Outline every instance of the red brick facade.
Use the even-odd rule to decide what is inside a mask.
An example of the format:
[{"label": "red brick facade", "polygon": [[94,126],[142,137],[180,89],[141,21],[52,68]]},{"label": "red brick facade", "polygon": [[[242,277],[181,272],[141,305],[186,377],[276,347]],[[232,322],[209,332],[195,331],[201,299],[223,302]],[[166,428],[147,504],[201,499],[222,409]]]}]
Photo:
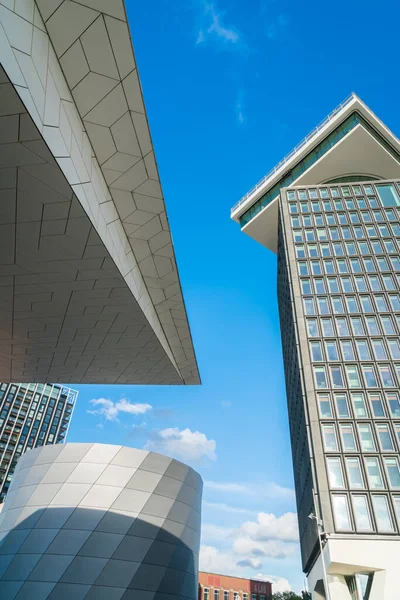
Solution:
[{"label": "red brick facade", "polygon": [[199,572],[199,600],[272,600],[272,587],[271,582],[258,580],[254,580],[202,572]]}]

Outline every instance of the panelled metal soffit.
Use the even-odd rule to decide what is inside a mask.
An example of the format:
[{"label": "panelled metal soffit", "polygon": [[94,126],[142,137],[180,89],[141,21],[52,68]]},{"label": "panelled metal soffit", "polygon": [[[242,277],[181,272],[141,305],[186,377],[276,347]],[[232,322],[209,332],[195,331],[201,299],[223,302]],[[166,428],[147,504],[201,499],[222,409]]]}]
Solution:
[{"label": "panelled metal soffit", "polygon": [[200,381],[175,260],[175,256],[124,7],[123,0],[24,0],[0,0],[0,287],[0,381],[55,381],[82,383],[196,384]]},{"label": "panelled metal soffit", "polygon": [[285,159],[232,209],[230,217],[241,225],[242,231],[272,251],[277,253],[278,219],[278,198],[280,188],[307,185],[316,185],[339,178],[356,175],[363,179],[400,179],[400,142],[354,93],[318,127]]}]

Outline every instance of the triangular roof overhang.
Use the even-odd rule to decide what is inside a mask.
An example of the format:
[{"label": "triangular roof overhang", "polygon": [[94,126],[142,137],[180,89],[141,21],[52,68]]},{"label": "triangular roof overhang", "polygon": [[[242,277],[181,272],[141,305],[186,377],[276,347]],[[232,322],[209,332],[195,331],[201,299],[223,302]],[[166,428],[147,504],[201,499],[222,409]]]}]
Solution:
[{"label": "triangular roof overhang", "polygon": [[317,185],[337,178],[355,175],[359,175],[361,179],[385,179],[400,178],[400,142],[354,93],[350,98],[327,118],[325,122],[310,134],[303,142],[232,209],[231,217],[242,225],[242,231],[274,252],[277,250],[278,197],[281,188],[303,185]]}]

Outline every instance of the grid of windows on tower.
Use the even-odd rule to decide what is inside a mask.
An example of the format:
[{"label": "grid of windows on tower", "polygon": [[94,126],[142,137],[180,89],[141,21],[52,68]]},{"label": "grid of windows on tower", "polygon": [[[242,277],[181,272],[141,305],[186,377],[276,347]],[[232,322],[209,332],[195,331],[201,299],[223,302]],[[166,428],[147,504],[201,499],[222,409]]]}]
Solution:
[{"label": "grid of windows on tower", "polygon": [[14,384],[0,383],[0,502],[4,501],[18,458],[26,451],[32,448],[49,444],[61,443],[65,440],[78,392],[64,386],[47,384]]},{"label": "grid of windows on tower", "polygon": [[308,341],[308,348],[317,396],[321,430],[336,530],[342,532],[398,534],[400,527],[400,303],[400,188],[398,182],[373,182],[368,184],[321,187],[287,190],[287,196],[302,305]]}]

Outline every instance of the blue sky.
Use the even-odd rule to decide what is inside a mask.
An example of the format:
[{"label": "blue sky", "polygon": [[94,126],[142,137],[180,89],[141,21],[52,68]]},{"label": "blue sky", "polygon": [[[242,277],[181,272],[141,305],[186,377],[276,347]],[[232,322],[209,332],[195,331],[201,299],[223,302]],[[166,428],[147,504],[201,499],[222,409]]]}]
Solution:
[{"label": "blue sky", "polygon": [[303,585],[298,546],[293,485],[276,295],[276,257],[245,236],[229,217],[230,207],[353,90],[396,132],[400,131],[397,90],[398,27],[400,8],[393,2],[383,0],[378,6],[368,0],[336,1],[333,7],[315,1],[239,0],[207,2],[200,0],[149,0],[141,3],[125,0],[176,251],[181,280],[203,383],[202,387],[81,386],[69,441],[94,441],[146,447],[187,459],[200,471],[205,481],[201,565],[203,569],[253,576],[261,574],[277,581],[276,590],[291,586],[298,591]]}]

